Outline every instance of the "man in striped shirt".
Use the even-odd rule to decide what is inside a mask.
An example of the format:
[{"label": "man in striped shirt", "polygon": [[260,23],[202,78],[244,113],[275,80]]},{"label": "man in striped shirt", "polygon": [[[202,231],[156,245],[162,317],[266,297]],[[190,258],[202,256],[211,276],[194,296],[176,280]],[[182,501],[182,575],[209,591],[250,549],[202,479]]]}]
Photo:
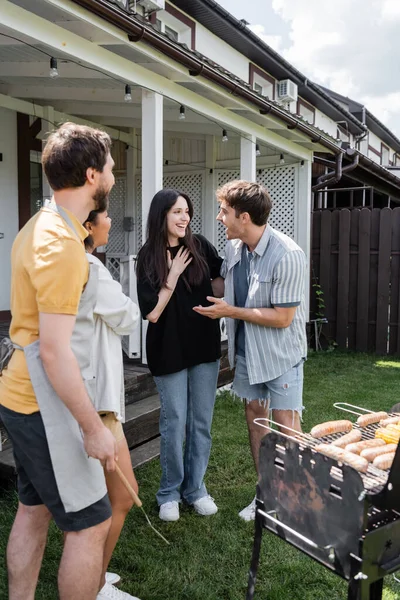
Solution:
[{"label": "man in striped shirt", "polygon": [[[257,472],[260,443],[266,429],[254,423],[254,419],[267,417],[270,408],[273,420],[279,424],[282,431],[288,433],[287,427],[301,431],[303,376],[303,363],[307,353],[305,299],[306,259],[302,250],[292,239],[272,228],[267,222],[272,206],[269,194],[260,184],[234,180],[216,191],[220,209],[217,219],[224,224],[228,241],[221,274],[225,279],[225,299],[208,298],[213,304],[209,307],[196,307],[196,311],[210,318],[226,318],[230,365],[235,368],[233,391],[244,400],[251,449]],[[255,500],[238,515],[247,520],[255,519]]]}]

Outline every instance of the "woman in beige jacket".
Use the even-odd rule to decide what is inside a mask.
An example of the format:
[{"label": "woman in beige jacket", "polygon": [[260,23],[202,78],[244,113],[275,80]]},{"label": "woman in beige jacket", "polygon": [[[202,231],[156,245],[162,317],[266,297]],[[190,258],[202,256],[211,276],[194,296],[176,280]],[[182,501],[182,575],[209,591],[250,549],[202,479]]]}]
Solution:
[{"label": "woman in beige jacket", "polygon": [[[139,324],[140,313],[137,305],[122,292],[121,285],[113,279],[106,267],[91,253],[98,247],[107,244],[111,221],[107,212],[91,211],[84,225],[89,234],[85,242],[89,262],[99,266],[97,297],[94,313],[95,321],[95,329],[92,358],[96,380],[95,405],[105,424],[115,436],[118,446],[118,465],[136,492],[138,487],[132,466],[129,450],[122,426],[125,411],[124,394],[124,376],[121,341],[121,336],[130,334]],[[116,472],[105,471],[105,475],[108,493],[112,508],[112,523],[105,547],[102,586],[96,600],[139,600],[113,586],[120,580],[118,575],[107,572],[108,565],[124,524],[125,519],[132,506],[132,500]]]}]

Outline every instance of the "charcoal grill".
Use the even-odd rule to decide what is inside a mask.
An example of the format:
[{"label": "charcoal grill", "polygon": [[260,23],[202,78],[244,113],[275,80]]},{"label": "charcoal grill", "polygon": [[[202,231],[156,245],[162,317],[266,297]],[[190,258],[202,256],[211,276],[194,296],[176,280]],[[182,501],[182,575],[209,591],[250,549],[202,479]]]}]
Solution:
[{"label": "charcoal grill", "polygon": [[[246,600],[253,600],[260,553],[263,529],[267,529],[311,557],[348,582],[348,600],[382,600],[383,578],[400,569],[400,443],[397,449],[391,471],[382,471],[370,465],[366,473],[360,473],[348,466],[317,452],[314,448],[321,443],[329,443],[343,434],[334,434],[317,440],[308,434],[301,434],[285,426],[284,432],[272,430],[262,440],[259,459],[260,479],[257,490],[255,533]],[[370,411],[344,403],[336,403],[334,407],[359,415]],[[363,439],[373,438],[378,424],[361,429]],[[269,419],[256,419],[257,423],[269,430],[275,423]]]}]

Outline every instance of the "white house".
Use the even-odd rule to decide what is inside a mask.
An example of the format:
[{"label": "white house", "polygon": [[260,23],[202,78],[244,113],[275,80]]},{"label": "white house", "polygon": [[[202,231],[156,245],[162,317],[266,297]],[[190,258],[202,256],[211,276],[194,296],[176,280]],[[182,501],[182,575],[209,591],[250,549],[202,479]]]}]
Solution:
[{"label": "white house", "polygon": [[[296,98],[296,87],[290,80],[280,84],[274,80],[271,92],[257,65],[190,15],[171,4],[158,0],[142,0],[130,5],[99,0],[0,0],[0,282],[0,313],[4,319],[9,317],[10,249],[16,233],[50,193],[40,169],[41,140],[54,125],[66,120],[93,123],[106,129],[113,138],[117,181],[111,198],[112,234],[106,250],[108,264],[115,274],[121,258],[136,253],[143,237],[148,207],[154,193],[164,186],[181,188],[191,196],[197,209],[192,229],[202,232],[222,250],[224,245],[224,232],[217,227],[214,191],[220,185],[233,178],[259,179],[270,189],[275,205],[272,218],[273,225],[293,236],[309,256],[311,199],[311,165],[315,151],[333,155],[343,153],[333,127],[326,131],[295,113],[292,106]],[[329,129],[321,118],[320,126]]]},{"label": "white house", "polygon": [[[48,131],[61,121],[72,120],[104,127],[114,140],[113,156],[116,162],[116,184],[109,204],[114,227],[106,251],[107,266],[119,278],[121,261],[136,253],[144,236],[148,206],[155,192],[164,186],[180,188],[190,195],[195,205],[194,231],[203,233],[223,252],[224,233],[215,220],[217,209],[214,193],[217,187],[233,178],[257,179],[269,187],[274,203],[271,224],[294,238],[309,256],[312,189],[324,174],[329,183],[337,165],[350,166],[348,175],[361,182],[366,173],[389,197],[400,199],[400,179],[384,167],[399,165],[400,142],[386,130],[374,128],[358,114],[358,107],[312,83],[213,0],[114,0],[0,0],[0,318],[9,319],[10,249],[16,233],[51,193],[40,168],[42,141]],[[367,156],[365,148],[367,134],[368,146],[389,148],[382,165]],[[319,170],[313,172],[313,159],[319,161]],[[355,162],[354,153],[361,155]]]}]

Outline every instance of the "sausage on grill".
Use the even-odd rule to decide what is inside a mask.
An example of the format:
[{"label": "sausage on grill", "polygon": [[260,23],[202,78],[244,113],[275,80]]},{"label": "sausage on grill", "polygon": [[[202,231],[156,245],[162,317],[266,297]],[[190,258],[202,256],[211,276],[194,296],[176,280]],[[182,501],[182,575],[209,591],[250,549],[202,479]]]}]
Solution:
[{"label": "sausage on grill", "polygon": [[362,437],[361,431],[359,429],[355,429],[350,432],[335,440],[331,443],[333,445],[341,448],[345,448],[346,445],[360,441]]},{"label": "sausage on grill", "polygon": [[372,448],[368,448],[361,451],[360,456],[366,458],[370,463],[377,457],[388,453],[395,452],[397,448],[397,444],[391,443],[383,446]]},{"label": "sausage on grill", "polygon": [[345,450],[356,454],[360,454],[363,449],[372,448],[386,445],[386,443],[383,439],[373,438],[359,442],[350,444],[345,447]]},{"label": "sausage on grill", "polygon": [[352,425],[351,421],[347,420],[339,420],[335,421],[331,421],[320,424],[313,427],[310,432],[313,437],[317,438],[321,438],[335,433],[348,432],[352,431]]},{"label": "sausage on grill", "polygon": [[341,448],[327,444],[321,444],[317,446],[316,445],[315,450],[329,457],[344,463],[348,465],[356,470],[360,472],[366,472],[368,468],[368,462],[366,459],[352,453],[346,451]]},{"label": "sausage on grill", "polygon": [[385,427],[390,424],[398,424],[400,421],[400,416],[395,416],[393,417],[389,417],[384,419],[379,422],[379,426],[381,427]]},{"label": "sausage on grill", "polygon": [[379,469],[384,470],[390,469],[392,465],[396,452],[389,452],[391,453],[384,454],[375,458],[372,465]]},{"label": "sausage on grill", "polygon": [[370,413],[359,416],[357,420],[357,424],[361,427],[365,427],[371,424],[376,423],[388,417],[388,413],[381,411],[383,412]]}]

